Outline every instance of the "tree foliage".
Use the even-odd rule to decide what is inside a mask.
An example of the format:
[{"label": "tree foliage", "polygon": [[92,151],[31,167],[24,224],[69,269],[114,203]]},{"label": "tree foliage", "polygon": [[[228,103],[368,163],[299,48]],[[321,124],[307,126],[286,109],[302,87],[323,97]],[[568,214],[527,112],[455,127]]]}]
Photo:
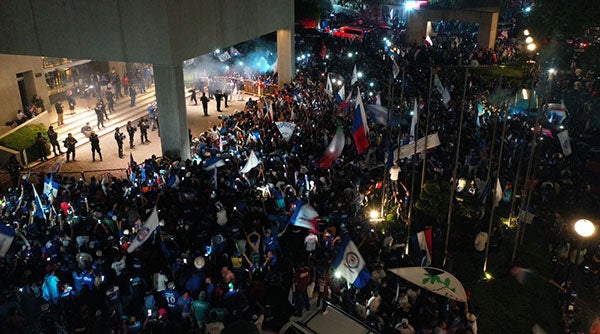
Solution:
[{"label": "tree foliage", "polygon": [[540,38],[549,40],[553,38],[570,38],[574,36],[582,36],[585,31],[590,27],[599,25],[600,7],[597,2],[586,0],[551,0],[537,2],[538,3],[528,15],[532,31]]}]

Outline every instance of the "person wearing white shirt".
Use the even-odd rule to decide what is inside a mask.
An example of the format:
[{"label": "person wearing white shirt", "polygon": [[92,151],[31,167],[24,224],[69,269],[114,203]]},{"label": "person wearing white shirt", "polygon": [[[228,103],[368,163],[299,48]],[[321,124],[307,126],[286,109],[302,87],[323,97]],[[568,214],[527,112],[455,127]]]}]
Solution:
[{"label": "person wearing white shirt", "polygon": [[377,313],[381,304],[381,296],[380,296],[378,291],[374,290],[373,292],[372,290],[372,295],[367,302],[366,307],[366,312],[367,316],[372,315]]},{"label": "person wearing white shirt", "polygon": [[119,276],[121,275],[122,271],[125,267],[126,263],[126,256],[122,256],[120,260],[116,261],[111,264],[111,268],[115,271],[116,275]]},{"label": "person wearing white shirt", "polygon": [[398,187],[399,175],[401,171],[401,169],[396,161],[393,165],[389,170],[390,178],[391,183],[393,192],[396,193],[398,192]]},{"label": "person wearing white shirt", "polygon": [[306,251],[310,253],[316,250],[318,243],[318,236],[315,234],[311,232],[305,238],[304,244],[305,244]]},{"label": "person wearing white shirt", "polygon": [[153,282],[154,288],[157,292],[161,292],[165,290],[166,290],[167,286],[168,279],[166,275],[164,274],[163,270],[160,270],[160,271],[154,274],[153,277]]}]

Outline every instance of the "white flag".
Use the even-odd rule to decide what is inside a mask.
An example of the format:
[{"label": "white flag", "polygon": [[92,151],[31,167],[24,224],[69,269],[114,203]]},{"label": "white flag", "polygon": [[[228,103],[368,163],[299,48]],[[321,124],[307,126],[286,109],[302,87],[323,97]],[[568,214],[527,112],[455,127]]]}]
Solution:
[{"label": "white flag", "polygon": [[557,134],[557,136],[560,142],[563,153],[565,156],[569,156],[572,153],[568,130],[565,130]]},{"label": "white flag", "polygon": [[[394,161],[400,159],[406,158],[415,154],[415,142],[413,141],[412,143],[402,146],[394,151]],[[440,144],[439,138],[437,133],[427,135],[427,149],[430,149],[439,146]],[[416,152],[419,153],[425,151],[425,137],[421,137],[417,142],[417,147]]]},{"label": "white flag", "polygon": [[259,165],[260,162],[257,157],[254,151],[251,151],[249,158],[245,165],[240,172],[243,173],[248,173],[250,170]]},{"label": "white flag", "polygon": [[134,239],[131,243],[127,249],[128,253],[132,253],[136,249],[139,247],[148,239],[158,226],[159,224],[158,214],[156,206],[155,206],[151,214],[142,227],[138,231]]},{"label": "white flag", "polygon": [[354,65],[353,72],[352,71],[351,85],[352,85],[358,81],[358,75],[356,65]]},{"label": "white flag", "polygon": [[437,91],[441,94],[443,94],[444,90],[444,88],[442,84],[440,79],[436,73],[434,76],[434,85]]},{"label": "white flag", "polygon": [[295,129],[295,123],[289,122],[275,122],[276,125],[279,131],[282,136],[286,141],[290,139]]},{"label": "white flag", "polygon": [[416,127],[418,120],[418,112],[419,112],[417,100],[415,97],[414,101],[413,114],[411,120],[410,136],[412,136],[414,141]]},{"label": "white flag", "polygon": [[494,207],[497,207],[503,196],[503,192],[502,187],[500,183],[499,178],[497,178],[496,186],[494,192]]},{"label": "white flag", "polygon": [[451,98],[450,94],[447,88],[444,88],[443,92],[442,93],[442,101],[445,107],[448,108],[448,103],[451,99]]},{"label": "white flag", "polygon": [[396,79],[400,71],[400,69],[398,65],[394,59],[392,59],[392,70],[393,78]]},{"label": "white flag", "polygon": [[333,89],[332,84],[329,73],[327,76],[326,90],[327,94],[329,94],[331,97],[333,94]]},{"label": "white flag", "polygon": [[3,224],[1,225],[0,226],[0,257],[4,257],[9,249],[14,239],[15,235],[15,230],[11,227]]}]

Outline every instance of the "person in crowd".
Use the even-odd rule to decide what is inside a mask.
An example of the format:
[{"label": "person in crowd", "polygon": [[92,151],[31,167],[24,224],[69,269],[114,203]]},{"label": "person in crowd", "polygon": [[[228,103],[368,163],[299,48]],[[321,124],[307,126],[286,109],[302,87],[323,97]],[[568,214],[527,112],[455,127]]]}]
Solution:
[{"label": "person in crowd", "polygon": [[204,114],[204,116],[208,116],[208,106],[209,98],[206,96],[205,92],[202,92],[202,95],[200,99],[202,106]]},{"label": "person in crowd", "polygon": [[129,86],[129,89],[128,93],[130,97],[130,107],[132,107],[136,106],[136,99],[137,93],[134,87],[133,86]]},{"label": "person in crowd", "polygon": [[20,125],[26,122],[27,120],[27,118],[23,110],[19,109],[16,116],[16,121],[15,121],[17,125]]},{"label": "person in crowd", "polygon": [[136,130],[137,132],[137,127],[130,121],[128,121],[126,126],[126,130],[128,134],[129,139],[130,149],[132,149],[135,147],[134,142],[134,137]]},{"label": "person in crowd", "polygon": [[90,134],[89,139],[91,145],[92,161],[92,163],[96,161],[95,157],[95,153],[98,153],[98,158],[99,156],[100,161],[102,161],[102,157],[100,145],[100,141],[98,136],[93,130]]},{"label": "person in crowd", "polygon": [[191,92],[190,99],[190,103],[194,102],[194,105],[198,105],[196,89],[194,88],[193,88],[189,91]]},{"label": "person in crowd", "polygon": [[[52,150],[55,156],[57,156],[63,153],[60,148],[60,145],[58,141],[58,133],[55,131],[53,126],[49,126],[47,133],[48,138],[50,143],[52,146]],[[58,149],[58,154],[57,152]]]},{"label": "person in crowd", "polygon": [[75,113],[76,100],[75,99],[71,90],[68,91],[72,93],[71,94],[67,93],[67,101],[71,115],[74,115]]},{"label": "person in crowd", "polygon": [[125,138],[125,134],[124,134],[121,132],[119,127],[116,127],[115,130],[114,134],[114,138],[117,144],[118,150],[118,155],[120,159],[124,158],[123,147],[124,142]]},{"label": "person in crowd", "polygon": [[103,128],[105,128],[104,121],[104,113],[102,108],[103,106],[99,103],[95,106],[94,110],[96,114],[97,118],[97,126],[98,130],[101,130],[101,126]]},{"label": "person in crowd", "polygon": [[86,122],[86,123],[80,130],[82,134],[84,134],[85,137],[89,137],[93,129],[92,128],[89,123],[90,122]]},{"label": "person in crowd", "polygon": [[217,112],[222,112],[221,107],[221,103],[222,101],[224,96],[221,90],[216,90],[218,91],[215,91],[214,95],[216,102],[216,108]]},{"label": "person in crowd", "polygon": [[36,137],[35,140],[35,144],[37,148],[38,153],[40,157],[41,162],[43,162],[48,161],[47,154],[48,156],[47,145],[47,141],[46,137],[43,136],[41,132],[38,132]]},{"label": "person in crowd", "polygon": [[67,138],[63,141],[65,148],[67,148],[66,156],[66,160],[67,162],[72,161],[70,160],[75,161],[76,151],[75,152],[76,145],[78,141],[73,136],[71,133],[68,133]]},{"label": "person in crowd", "polygon": [[57,126],[61,126],[64,125],[64,110],[61,101],[57,101],[55,104],[55,108],[57,115]]},{"label": "person in crowd", "polygon": [[138,127],[140,130],[140,139],[142,144],[146,143],[150,143],[150,141],[148,139],[148,130],[149,126],[145,118],[143,116],[138,123]]},{"label": "person in crowd", "polygon": [[150,122],[149,126],[151,129],[151,131],[155,131],[157,128],[157,124],[158,120],[157,116],[158,110],[156,103],[156,101],[148,106],[148,121]]}]

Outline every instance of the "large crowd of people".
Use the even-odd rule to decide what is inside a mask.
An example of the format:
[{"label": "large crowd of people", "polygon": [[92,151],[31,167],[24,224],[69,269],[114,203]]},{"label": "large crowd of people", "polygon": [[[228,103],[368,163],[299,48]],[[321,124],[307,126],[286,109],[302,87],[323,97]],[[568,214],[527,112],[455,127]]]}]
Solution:
[{"label": "large crowd of people", "polygon": [[[191,138],[193,145],[192,160],[153,156],[137,163],[131,159],[128,178],[104,174],[88,179],[49,174],[25,175],[3,195],[2,220],[15,235],[12,244],[0,246],[5,255],[0,262],[0,325],[8,333],[161,333],[172,331],[219,333],[223,328],[246,328],[238,332],[276,332],[293,316],[299,316],[312,307],[309,299],[316,295],[319,309],[327,313],[326,301],[335,304],[383,333],[477,333],[477,315],[477,306],[467,311],[465,305],[419,288],[391,274],[385,269],[428,264],[417,250],[404,256],[408,231],[404,222],[411,223],[411,236],[428,225],[434,229],[434,249],[441,244],[444,224],[427,221],[423,214],[409,221],[406,214],[414,196],[410,190],[395,183],[408,184],[425,162],[426,179],[445,184],[451,183],[455,149],[460,148],[459,174],[472,185],[464,188],[473,201],[484,201],[489,193],[492,141],[506,141],[499,179],[504,191],[504,207],[511,200],[511,185],[517,178],[519,156],[539,160],[533,204],[540,213],[551,207],[556,217],[544,217],[560,265],[553,280],[564,292],[579,259],[569,262],[570,244],[561,215],[568,215],[568,205],[556,205],[562,197],[574,202],[592,199],[589,183],[580,170],[588,156],[577,151],[567,158],[557,140],[541,140],[546,132],[529,130],[536,122],[523,111],[506,116],[506,96],[513,98],[517,88],[511,82],[469,75],[463,88],[464,70],[453,65],[496,64],[514,59],[518,46],[502,41],[500,53],[472,48],[468,38],[449,25],[439,37],[445,48],[397,44],[396,51],[385,49],[380,36],[368,36],[362,45],[328,37],[302,45],[300,51],[319,55],[299,64],[296,79],[266,98],[250,99],[243,110],[221,117],[221,123]],[[369,122],[369,149],[359,155],[352,138],[353,114],[327,90],[327,73],[349,78],[355,65],[365,74],[353,87],[361,86],[366,105],[377,103],[376,96],[393,83],[392,116],[411,109],[415,98],[422,106],[414,137],[437,132],[442,145],[428,152],[426,162],[421,154],[396,160],[395,176],[386,193],[375,189],[390,179],[380,168],[393,160],[390,149],[413,141],[409,127],[400,120],[397,124]],[[581,108],[591,108],[595,94],[593,76],[573,69],[562,71],[546,90],[555,98],[562,98],[571,112],[564,124],[539,117],[538,123],[555,135],[568,123],[573,134],[584,134],[593,131]],[[354,240],[372,276],[361,290],[335,275],[332,264],[340,251],[343,237]],[[471,241],[487,229],[485,205],[464,205],[468,224],[457,228],[452,250],[480,251]],[[383,203],[400,228],[388,232],[372,228],[366,213],[370,203]],[[327,168],[320,168],[319,159],[336,131],[336,123],[344,124],[345,144],[341,155]],[[319,214],[313,230],[292,224],[294,213],[306,202]],[[283,136],[275,122],[293,123],[293,136]],[[443,252],[436,252],[430,263],[441,268]],[[526,149],[533,136],[539,142],[536,153]],[[392,78],[392,54],[402,74]],[[440,80],[441,92],[427,84],[434,76]],[[506,123],[506,138],[492,134]],[[572,300],[565,298],[565,316],[571,313]],[[497,247],[499,235],[492,234],[488,242]],[[353,101],[357,91],[345,82]],[[458,143],[458,127],[463,127],[463,139]],[[548,78],[541,77],[536,85],[541,88]],[[569,326],[578,326],[576,321],[568,317]],[[460,124],[461,107],[466,113]]]}]

